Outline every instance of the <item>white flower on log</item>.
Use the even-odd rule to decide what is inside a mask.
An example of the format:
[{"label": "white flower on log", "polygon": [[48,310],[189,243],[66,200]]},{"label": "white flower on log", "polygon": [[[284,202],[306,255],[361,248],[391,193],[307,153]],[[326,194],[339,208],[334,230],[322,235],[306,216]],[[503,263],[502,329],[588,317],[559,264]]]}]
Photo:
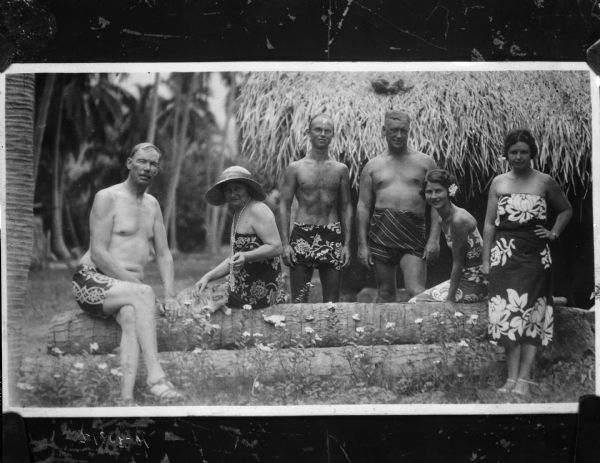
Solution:
[{"label": "white flower on log", "polygon": [[364,327],[360,326],[362,327],[357,327],[356,330],[356,332],[361,334],[364,333]]},{"label": "white flower on log", "polygon": [[360,319],[360,315],[357,313],[353,315],[352,318],[354,321],[358,322],[362,319]]},{"label": "white flower on log", "polygon": [[104,363],[99,363],[97,366],[99,369],[104,370],[108,367],[107,363],[106,363],[102,362]]},{"label": "white flower on log", "polygon": [[314,333],[314,329],[310,327],[305,327],[304,331],[305,331],[306,334],[310,334]]},{"label": "white flower on log", "polygon": [[263,316],[264,321],[272,324],[276,327],[285,327],[285,316],[281,315],[272,315],[268,316]]},{"label": "white flower on log", "polygon": [[82,369],[84,368],[84,364],[82,362],[78,362],[74,364],[73,367],[77,369]]},{"label": "white flower on log", "polygon": [[414,322],[416,324],[421,324],[423,322],[423,318],[416,318]]},{"label": "white flower on log", "polygon": [[90,344],[90,352],[92,352],[92,353],[98,350],[99,348],[99,346],[97,342],[94,342]]},{"label": "white flower on log", "polygon": [[467,322],[468,324],[475,325],[479,317],[477,314],[472,314]]},{"label": "white flower on log", "polygon": [[395,322],[387,322],[385,326],[385,329],[391,329],[395,328],[396,324]]},{"label": "white flower on log", "polygon": [[268,352],[272,351],[272,348],[270,346],[260,343],[256,346],[262,351]]},{"label": "white flower on log", "polygon": [[26,383],[22,382],[18,382],[16,386],[17,386],[18,389],[23,390],[27,390],[29,391],[34,390],[34,387]]}]

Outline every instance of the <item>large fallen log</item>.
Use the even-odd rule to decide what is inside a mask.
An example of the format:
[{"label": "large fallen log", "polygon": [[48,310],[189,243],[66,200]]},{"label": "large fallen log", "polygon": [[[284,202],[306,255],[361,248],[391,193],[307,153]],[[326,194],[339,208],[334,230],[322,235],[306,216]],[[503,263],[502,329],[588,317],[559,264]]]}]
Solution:
[{"label": "large fallen log", "polygon": [[[340,347],[277,349],[262,345],[246,349],[232,350],[199,350],[192,352],[168,352],[159,354],[161,362],[167,371],[174,366],[180,371],[195,372],[199,374],[210,374],[211,378],[258,378],[264,381],[276,379],[289,379],[309,376],[355,376],[359,380],[369,379],[365,376],[384,374],[394,377],[422,372],[443,364],[444,368],[452,368],[459,351],[465,348],[456,344],[440,345],[417,345],[373,346],[350,346]],[[23,360],[21,368],[22,376],[19,380],[29,384],[37,384],[77,372],[77,368],[99,368],[100,364],[107,371],[119,365],[116,356],[98,355],[69,355],[67,356],[50,356],[28,357]],[[477,369],[496,366],[501,357],[500,353],[482,357],[481,363],[473,366]],[[145,373],[141,370],[138,373],[141,378]]]},{"label": "large fallen log", "polygon": [[[483,338],[486,332],[487,308],[486,303],[468,304],[428,303],[413,304],[403,303],[378,304],[372,303],[301,304],[283,304],[260,310],[234,310],[228,315],[222,310],[210,314],[185,291],[181,296],[185,309],[173,320],[158,316],[157,327],[159,351],[188,351],[198,347],[209,349],[236,348],[262,343],[285,347],[301,345],[325,347],[346,345],[350,343],[361,345],[404,344],[452,342],[468,339]],[[49,331],[48,352],[76,354],[82,352],[105,353],[113,351],[120,343],[120,328],[114,320],[94,319],[77,310],[55,316]],[[594,351],[594,313],[574,308],[560,307],[555,309],[555,339],[549,348],[542,349],[543,355],[550,360],[561,358],[579,358],[587,351]]]}]

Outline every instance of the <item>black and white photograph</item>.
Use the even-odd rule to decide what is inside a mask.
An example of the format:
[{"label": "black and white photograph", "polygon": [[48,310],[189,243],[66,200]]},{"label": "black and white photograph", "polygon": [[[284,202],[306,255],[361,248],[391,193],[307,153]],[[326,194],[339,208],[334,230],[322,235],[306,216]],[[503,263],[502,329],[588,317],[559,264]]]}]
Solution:
[{"label": "black and white photograph", "polygon": [[2,214],[4,407],[33,417],[60,408],[60,413],[137,416],[147,406],[156,414],[326,414],[575,412],[579,397],[597,392],[596,369],[594,231],[592,152],[593,100],[598,98],[597,78],[584,64],[416,63],[381,64],[214,63],[190,65],[124,65],[70,66],[13,66],[2,78],[4,146]]}]

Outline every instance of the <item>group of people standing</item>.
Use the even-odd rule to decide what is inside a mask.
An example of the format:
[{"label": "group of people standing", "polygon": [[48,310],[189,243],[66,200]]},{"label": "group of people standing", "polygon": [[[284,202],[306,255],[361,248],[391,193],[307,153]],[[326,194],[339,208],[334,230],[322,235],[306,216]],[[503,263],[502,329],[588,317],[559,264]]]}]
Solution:
[{"label": "group of people standing", "polygon": [[[551,260],[548,242],[558,239],[571,217],[571,206],[553,178],[534,169],[531,162],[539,150],[529,130],[514,130],[505,137],[504,153],[511,170],[492,179],[482,239],[474,216],[451,201],[458,188],[450,173],[437,167],[432,158],[408,147],[411,119],[404,111],[387,111],[381,132],[387,143],[386,151],[368,161],[361,172],[357,216],[358,261],[374,272],[378,288],[377,302],[396,302],[396,272],[399,267],[412,302],[427,301],[474,302],[489,299],[489,336],[506,348],[508,376],[500,391],[528,394],[531,383],[531,371],[537,346],[547,345],[552,338],[553,316],[550,282]],[[280,258],[290,269],[291,302],[304,302],[307,297],[307,286],[317,268],[322,285],[324,302],[340,300],[342,270],[350,264],[353,215],[348,167],[330,158],[329,147],[335,134],[334,122],[327,114],[318,114],[307,123],[310,148],[305,157],[287,166],[281,186],[280,225],[266,203],[264,190],[247,169],[236,165],[225,170],[206,194],[206,201],[214,205],[229,205],[233,212],[229,257],[200,278],[194,291],[199,295],[212,280],[229,277],[228,307],[257,309],[286,301]],[[158,202],[144,191],[158,170],[161,153],[154,145],[146,143],[135,146],[127,162],[129,176],[124,182],[97,193],[90,218],[91,244],[73,280],[75,295],[82,309],[99,316],[115,316],[122,327],[121,356],[123,371],[122,397],[125,402],[133,402],[133,385],[141,346],[148,371],[149,392],[167,400],[181,395],[166,378],[157,360],[153,290],[141,282],[152,242],[165,288],[167,312],[177,306],[173,291],[173,266]],[[438,257],[441,230],[452,252],[452,268],[449,280],[429,289],[425,289],[427,265]],[[552,228],[546,228],[547,203],[558,213]]]}]

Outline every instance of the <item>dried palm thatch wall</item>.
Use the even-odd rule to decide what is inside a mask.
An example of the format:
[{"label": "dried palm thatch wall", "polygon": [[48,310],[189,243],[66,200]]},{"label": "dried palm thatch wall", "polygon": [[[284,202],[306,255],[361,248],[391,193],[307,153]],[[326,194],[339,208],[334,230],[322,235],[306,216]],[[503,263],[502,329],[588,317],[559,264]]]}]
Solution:
[{"label": "dried palm thatch wall", "polygon": [[[238,95],[238,120],[241,133],[242,153],[267,186],[277,184],[285,167],[305,154],[308,142],[306,131],[309,117],[323,111],[332,116],[336,125],[336,134],[331,146],[332,155],[349,166],[353,184],[357,187],[360,170],[365,161],[384,151],[385,143],[381,133],[383,113],[388,108],[405,108],[412,115],[411,146],[434,157],[440,167],[445,167],[457,176],[467,197],[485,191],[490,179],[507,168],[501,158],[503,136],[515,127],[530,127],[541,148],[536,166],[553,177],[568,191],[586,192],[590,185],[591,122],[588,73],[581,71],[532,72],[462,72],[344,73],[270,72],[249,74]],[[370,82],[380,78],[393,82],[402,79],[407,90],[394,95],[376,94]]]}]

